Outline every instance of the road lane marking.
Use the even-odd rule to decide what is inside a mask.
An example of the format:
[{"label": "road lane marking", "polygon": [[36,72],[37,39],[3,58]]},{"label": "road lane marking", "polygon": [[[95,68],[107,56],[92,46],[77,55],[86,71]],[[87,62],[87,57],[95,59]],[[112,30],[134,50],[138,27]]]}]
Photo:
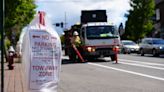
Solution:
[{"label": "road lane marking", "polygon": [[118,63],[130,65],[143,67],[156,69],[163,70],[164,70],[164,68],[151,66],[138,64],[128,63],[122,62],[120,62]]},{"label": "road lane marking", "polygon": [[141,73],[131,71],[117,68],[106,66],[99,64],[93,63],[89,63],[87,64],[92,65],[105,68],[114,70],[123,72],[127,73],[141,76],[153,79],[160,80],[160,81],[164,81],[164,78],[153,76]]},{"label": "road lane marking", "polygon": [[164,64],[155,63],[151,63],[139,61],[131,60],[123,59],[119,59],[117,60],[123,61],[132,62],[145,64],[150,65],[151,65],[164,66]]}]

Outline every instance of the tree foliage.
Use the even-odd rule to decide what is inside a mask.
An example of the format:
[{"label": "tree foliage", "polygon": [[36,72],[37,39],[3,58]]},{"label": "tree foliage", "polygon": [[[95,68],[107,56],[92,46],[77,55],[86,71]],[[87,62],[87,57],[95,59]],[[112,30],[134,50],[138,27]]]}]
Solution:
[{"label": "tree foliage", "polygon": [[65,40],[64,35],[62,35],[60,36],[61,42],[61,44],[64,44]]},{"label": "tree foliage", "polygon": [[136,41],[141,38],[142,38],[146,35],[152,31],[153,25],[152,17],[154,14],[154,7],[155,5],[154,0],[131,0],[130,2],[130,6],[133,8],[130,10],[129,11],[128,20],[127,20],[125,28],[125,34],[123,35],[123,39],[130,39]]},{"label": "tree foliage", "polygon": [[36,7],[35,3],[34,5],[34,0],[5,0],[5,32],[7,36],[8,36],[10,40],[13,38],[10,38],[14,36],[13,35],[17,37],[15,39],[17,40],[22,28],[26,25],[32,20],[35,13],[35,10],[34,10]]}]

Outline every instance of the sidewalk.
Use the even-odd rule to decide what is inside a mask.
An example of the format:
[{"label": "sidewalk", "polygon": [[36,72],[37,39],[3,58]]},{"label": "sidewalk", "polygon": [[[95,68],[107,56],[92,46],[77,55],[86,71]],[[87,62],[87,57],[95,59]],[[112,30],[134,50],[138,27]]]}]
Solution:
[{"label": "sidewalk", "polygon": [[[22,64],[20,63],[14,63],[14,70],[8,70],[7,63],[5,63],[4,68],[5,68],[4,71],[4,92],[26,92],[25,89],[24,77],[22,69]],[[1,66],[0,68],[1,70]],[[1,75],[1,71],[0,73]]]}]

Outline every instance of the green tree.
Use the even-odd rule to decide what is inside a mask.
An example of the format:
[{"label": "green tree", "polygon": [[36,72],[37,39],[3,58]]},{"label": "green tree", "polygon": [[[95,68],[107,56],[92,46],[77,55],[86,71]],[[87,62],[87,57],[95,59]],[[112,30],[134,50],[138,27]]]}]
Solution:
[{"label": "green tree", "polygon": [[16,42],[17,41],[19,37],[19,35],[21,31],[21,29],[25,26],[32,20],[35,13],[35,10],[34,10],[36,7],[35,3],[34,5],[34,0],[5,0],[5,31],[6,35],[10,40],[11,42],[13,38],[12,39],[13,35]]},{"label": "green tree", "polygon": [[145,35],[146,35],[152,31],[153,25],[152,17],[154,14],[154,7],[155,5],[154,0],[132,0],[130,1],[130,5],[132,8],[133,9],[129,10],[129,15],[127,16],[128,20],[126,22],[125,30],[125,34],[121,37],[124,39],[130,39],[136,41],[141,38],[145,37]]}]

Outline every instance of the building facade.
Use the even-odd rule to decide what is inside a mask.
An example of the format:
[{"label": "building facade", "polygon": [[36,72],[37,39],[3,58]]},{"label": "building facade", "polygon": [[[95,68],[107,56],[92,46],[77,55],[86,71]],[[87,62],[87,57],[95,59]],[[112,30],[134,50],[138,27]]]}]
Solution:
[{"label": "building facade", "polygon": [[164,0],[155,0],[155,10],[156,16],[155,29],[156,30],[154,34],[155,35],[158,37],[164,38]]}]

